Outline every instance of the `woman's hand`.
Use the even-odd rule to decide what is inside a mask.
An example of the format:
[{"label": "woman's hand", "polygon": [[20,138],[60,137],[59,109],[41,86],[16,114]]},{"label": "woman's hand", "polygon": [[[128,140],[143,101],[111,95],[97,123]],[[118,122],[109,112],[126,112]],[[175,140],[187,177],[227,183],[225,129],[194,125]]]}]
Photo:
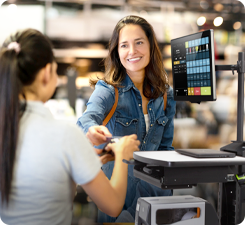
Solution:
[{"label": "woman's hand", "polygon": [[86,135],[88,139],[89,139],[92,144],[93,145],[97,145],[95,146],[105,143],[107,141],[107,137],[111,137],[112,135],[106,127],[101,125],[102,126],[94,126],[90,127]]},{"label": "woman's hand", "polygon": [[[115,160],[115,156],[113,156],[110,154],[105,154],[102,156],[100,156],[100,160],[102,164],[105,164],[110,161],[114,161]],[[98,149],[94,148],[95,152],[99,155],[102,153],[102,149]]]},{"label": "woman's hand", "polygon": [[134,135],[125,136],[121,138],[120,138],[119,142],[115,143],[111,143],[106,146],[105,150],[108,151],[112,150],[114,152],[116,159],[118,156],[123,158],[124,159],[129,160],[133,158],[133,152],[135,151],[139,151],[140,140],[137,140],[137,135],[133,134]]},{"label": "woman's hand", "polygon": [[[115,163],[112,175],[110,180],[108,180],[102,170],[99,173],[93,180],[86,184],[83,184],[82,187],[95,203],[98,207],[100,209],[107,214],[113,217],[117,217],[122,210],[125,200],[127,189],[128,165],[121,160],[124,159],[128,160],[133,158],[133,152],[139,150],[138,146],[140,145],[140,141],[138,141],[136,135],[126,136],[121,138],[118,143],[112,143],[107,145],[106,149],[107,151],[112,150],[115,154]],[[99,149],[95,151],[99,154]]]}]

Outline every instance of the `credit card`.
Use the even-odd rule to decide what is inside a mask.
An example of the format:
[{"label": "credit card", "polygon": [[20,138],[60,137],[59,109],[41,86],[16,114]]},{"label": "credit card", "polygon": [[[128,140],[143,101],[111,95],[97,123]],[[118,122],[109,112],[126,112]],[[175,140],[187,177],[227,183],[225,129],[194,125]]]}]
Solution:
[{"label": "credit card", "polygon": [[101,153],[100,156],[102,156],[106,154],[112,154],[110,155],[114,156],[114,152],[112,150],[108,151],[105,150],[106,146],[110,143],[116,143],[120,140],[121,136],[114,136],[110,137],[106,137],[107,141],[106,139],[106,143],[104,147],[105,148],[103,148]]}]

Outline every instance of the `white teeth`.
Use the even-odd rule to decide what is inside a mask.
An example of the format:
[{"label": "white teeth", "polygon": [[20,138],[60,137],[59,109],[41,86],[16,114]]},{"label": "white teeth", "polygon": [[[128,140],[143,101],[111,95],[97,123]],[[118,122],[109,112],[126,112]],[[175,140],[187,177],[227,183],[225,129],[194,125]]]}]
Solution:
[{"label": "white teeth", "polygon": [[141,57],[137,57],[139,58],[128,59],[128,61],[135,61],[141,59]]}]

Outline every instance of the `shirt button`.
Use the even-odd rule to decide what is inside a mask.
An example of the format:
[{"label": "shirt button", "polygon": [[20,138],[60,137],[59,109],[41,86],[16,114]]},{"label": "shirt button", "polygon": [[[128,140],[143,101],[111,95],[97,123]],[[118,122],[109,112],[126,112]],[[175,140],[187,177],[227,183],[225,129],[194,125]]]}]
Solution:
[{"label": "shirt button", "polygon": [[148,109],[151,110],[151,108]]},{"label": "shirt button", "polygon": [[165,121],[162,122],[165,123]]},{"label": "shirt button", "polygon": [[153,124],[150,125],[153,126]]},{"label": "shirt button", "polygon": [[145,140],[144,143],[145,145]]},{"label": "shirt button", "polygon": [[139,108],[141,105],[142,104],[139,104]]},{"label": "shirt button", "polygon": [[125,123],[128,125],[128,122]]}]

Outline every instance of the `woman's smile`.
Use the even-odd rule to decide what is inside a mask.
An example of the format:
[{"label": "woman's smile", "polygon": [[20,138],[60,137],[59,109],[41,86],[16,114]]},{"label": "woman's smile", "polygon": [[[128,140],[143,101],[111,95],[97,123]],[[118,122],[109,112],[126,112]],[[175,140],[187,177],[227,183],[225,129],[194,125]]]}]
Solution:
[{"label": "woman's smile", "polygon": [[135,63],[140,61],[142,57],[137,57],[135,58],[126,59],[130,62],[131,62]]}]

